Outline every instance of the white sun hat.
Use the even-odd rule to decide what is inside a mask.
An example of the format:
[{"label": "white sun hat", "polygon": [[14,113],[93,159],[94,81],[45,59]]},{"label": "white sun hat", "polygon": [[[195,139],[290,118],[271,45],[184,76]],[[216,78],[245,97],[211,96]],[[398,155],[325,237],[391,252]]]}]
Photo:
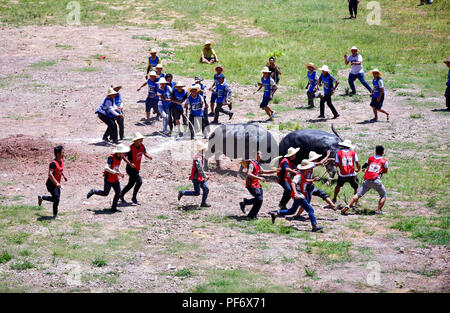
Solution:
[{"label": "white sun hat", "polygon": [[350,50],[350,51],[355,50],[359,51],[359,49],[355,46],[353,46]]},{"label": "white sun hat", "polygon": [[113,154],[120,153],[126,153],[130,151],[130,148],[122,144],[118,144],[118,146],[117,144],[113,151]]},{"label": "white sun hat", "polygon": [[205,42],[204,45],[204,46],[208,45],[212,45],[212,44],[209,40]]},{"label": "white sun hat", "polygon": [[322,155],[323,154],[319,154],[314,151],[311,151],[309,154],[308,160],[310,161],[315,160],[321,157]]},{"label": "white sun hat", "polygon": [[146,138],[139,132],[136,132],[133,138],[132,139],[133,143],[134,142],[138,140]]},{"label": "white sun hat", "polygon": [[264,67],[261,72],[264,73],[271,73],[271,72],[268,67]]},{"label": "white sun hat", "polygon": [[180,81],[178,81],[175,86],[176,87],[185,87],[185,85]]},{"label": "white sun hat", "polygon": [[193,86],[189,88],[188,87],[188,92],[191,92],[193,90],[197,90],[198,92],[202,90],[201,89],[200,85],[197,84]]},{"label": "white sun hat", "polygon": [[161,77],[158,82],[158,84],[167,84],[167,82],[164,77]]},{"label": "white sun hat", "polygon": [[155,48],[151,48],[150,53],[157,53],[156,49]]},{"label": "white sun hat", "polygon": [[156,78],[157,74],[155,71],[151,71],[149,74],[149,76],[155,76]]},{"label": "white sun hat", "polygon": [[300,163],[297,167],[297,169],[302,170],[310,169],[310,168],[314,167],[314,163],[309,161],[308,159],[304,159],[303,161],[302,159],[301,165]]},{"label": "white sun hat", "polygon": [[285,157],[289,157],[295,155],[300,149],[301,148],[296,148],[290,147],[288,150],[286,155],[283,156]]},{"label": "white sun hat", "polygon": [[354,149],[355,146],[351,144],[353,143],[349,140],[347,139],[342,142],[339,142],[339,145],[342,146],[347,147],[351,149]]},{"label": "white sun hat", "polygon": [[383,73],[377,69],[376,68],[370,71],[369,72],[370,75],[373,75],[374,72],[378,72],[381,77]]},{"label": "white sun hat", "polygon": [[117,92],[112,88],[109,88],[107,94],[107,96],[113,95],[117,95],[119,93]]},{"label": "white sun hat", "polygon": [[201,142],[203,141],[198,141],[196,145],[197,151],[200,151],[205,150],[208,146],[208,144],[206,143]]},{"label": "white sun hat", "polygon": [[314,69],[317,69],[317,65],[316,67],[313,63],[306,63],[305,66],[306,68],[311,67]]},{"label": "white sun hat", "polygon": [[163,68],[163,65],[161,64],[159,64],[154,67],[156,68]]},{"label": "white sun hat", "polygon": [[319,67],[319,70],[328,72],[329,74],[331,72],[328,66],[327,65],[323,65],[320,69]]}]

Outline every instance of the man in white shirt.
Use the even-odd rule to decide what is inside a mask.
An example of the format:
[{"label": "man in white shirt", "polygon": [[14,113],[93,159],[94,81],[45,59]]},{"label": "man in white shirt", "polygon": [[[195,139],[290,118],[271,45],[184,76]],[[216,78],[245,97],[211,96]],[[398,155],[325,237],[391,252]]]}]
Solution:
[{"label": "man in white shirt", "polygon": [[362,56],[358,52],[358,48],[354,46],[350,49],[352,54],[350,56],[344,55],[345,63],[346,65],[350,63],[352,67],[349,75],[348,80],[351,90],[351,94],[356,94],[356,90],[354,82],[357,78],[361,82],[364,87],[370,92],[372,92],[370,85],[365,81],[364,76],[364,72],[362,64]]}]

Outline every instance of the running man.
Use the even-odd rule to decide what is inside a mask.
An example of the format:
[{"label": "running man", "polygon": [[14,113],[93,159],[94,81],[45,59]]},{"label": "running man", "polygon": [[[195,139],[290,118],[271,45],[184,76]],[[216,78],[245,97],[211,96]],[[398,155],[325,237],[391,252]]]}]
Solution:
[{"label": "running man", "polygon": [[115,86],[111,85],[112,89],[117,92],[116,96],[114,98],[114,102],[115,110],[122,116],[117,117],[113,117],[118,126],[119,132],[119,136],[120,140],[124,140],[124,121],[123,104],[121,96],[119,92],[119,90],[123,87],[121,86]]},{"label": "running man", "polygon": [[345,63],[346,65],[350,63],[351,65],[351,70],[348,77],[348,82],[350,86],[351,90],[351,95],[356,94],[356,90],[354,82],[357,78],[369,92],[373,92],[369,85],[364,78],[364,72],[362,63],[363,61],[362,55],[358,54],[358,48],[354,45],[350,50],[351,54],[350,56],[344,55]]},{"label": "running man", "polygon": [[278,167],[277,174],[277,182],[283,189],[283,194],[279,204],[280,209],[286,209],[287,204],[291,198],[292,189],[291,186],[292,179],[290,178],[294,176],[298,173],[293,169],[293,160],[295,159],[298,152],[301,148],[296,148],[290,147],[287,152],[281,160]]},{"label": "running man", "polygon": [[109,156],[107,160],[107,164],[104,171],[104,189],[102,190],[91,189],[87,195],[88,200],[92,195],[97,195],[105,197],[109,195],[111,188],[113,188],[115,194],[114,195],[113,201],[111,209],[112,213],[117,212],[117,204],[120,197],[121,191],[119,177],[124,177],[124,174],[120,170],[120,164],[123,159],[127,164],[131,164],[124,155],[130,151],[130,148],[122,144],[116,145],[116,147]]},{"label": "running man", "polygon": [[307,63],[305,65],[308,70],[307,76],[308,80],[308,82],[305,88],[307,90],[308,104],[310,108],[314,108],[314,98],[321,98],[322,96],[321,92],[315,93],[318,91],[319,81],[319,77],[315,70],[318,68],[312,63]]},{"label": "running man", "polygon": [[447,110],[450,110],[450,58],[443,62],[446,64],[449,69],[448,72],[448,79],[446,85],[446,89],[445,93],[446,103]]},{"label": "running man", "polygon": [[[358,188],[358,183],[357,172],[359,172],[361,168],[358,157],[350,140],[345,140],[339,143],[341,150],[338,151],[335,156],[335,166],[338,167],[338,177],[336,186],[334,191],[333,202],[336,203],[338,194],[339,194],[341,187],[343,187],[345,183],[349,183],[353,189],[356,195]],[[355,169],[355,164],[356,166],[356,172]]]},{"label": "running man", "polygon": [[261,71],[263,75],[261,78],[261,83],[259,84],[259,88],[253,93],[256,94],[263,86],[264,88],[264,92],[262,101],[260,105],[260,108],[264,109],[266,113],[269,117],[269,120],[272,121],[275,114],[275,113],[269,106],[269,102],[273,99],[273,95],[274,95],[277,89],[277,86],[274,80],[270,75],[271,75],[271,71],[266,67],[264,67],[262,71]]},{"label": "running man", "polygon": [[333,120],[340,116],[334,106],[331,97],[334,93],[339,84],[336,78],[335,78],[330,74],[330,70],[327,65],[323,65],[322,68],[318,68],[323,72],[319,78],[319,86],[323,85],[324,91],[324,95],[320,101],[320,113],[319,118],[325,118],[325,101],[333,114]]},{"label": "running man", "polygon": [[272,219],[272,223],[275,223],[276,218],[280,216],[292,215],[296,212],[299,207],[302,207],[297,215],[299,215],[305,210],[307,211],[312,227],[312,232],[316,232],[324,228],[317,225],[316,216],[315,218],[314,210],[311,206],[306,199],[306,193],[305,186],[307,183],[311,183],[318,180],[319,178],[310,179],[306,178],[307,173],[310,169],[314,167],[313,163],[306,159],[297,166],[298,172],[292,180],[291,187],[293,191],[292,193],[292,197],[294,200],[292,207],[290,209],[284,210],[273,211],[269,212]]},{"label": "running man", "polygon": [[49,165],[48,180],[47,178],[46,184],[47,190],[50,192],[51,196],[38,196],[38,205],[41,206],[43,200],[48,201],[53,203],[53,218],[56,218],[58,213],[58,208],[60,200],[61,192],[61,178],[62,176],[66,182],[68,178],[65,176],[63,171],[64,167],[64,150],[63,146],[58,146],[54,148],[54,153],[55,157]]},{"label": "running man", "polygon": [[367,162],[363,165],[363,169],[367,169],[364,175],[364,181],[361,187],[356,195],[354,195],[350,202],[341,211],[342,214],[345,214],[354,203],[357,203],[360,198],[371,189],[375,189],[378,193],[380,197],[376,214],[384,214],[382,210],[386,200],[386,190],[381,180],[382,176],[388,172],[388,161],[383,157],[384,151],[384,147],[378,144],[375,151],[375,156],[370,156]]},{"label": "running man", "polygon": [[260,181],[265,183],[265,178],[259,175],[264,174],[272,174],[276,173],[276,170],[272,170],[268,171],[262,169],[260,163],[262,155],[261,151],[257,152],[256,160],[248,160],[241,162],[242,166],[248,168],[247,172],[247,176],[245,186],[249,192],[253,197],[252,199],[243,198],[245,200],[239,203],[241,211],[246,215],[245,206],[252,205],[250,212],[246,216],[251,219],[256,219],[263,202],[263,190]]},{"label": "running man", "polygon": [[387,121],[389,121],[389,113],[382,108],[384,100],[385,94],[384,80],[381,78],[382,74],[377,68],[373,70],[368,72],[374,76],[372,83],[374,87],[371,93],[371,101],[370,105],[372,108],[374,114],[374,118],[369,121],[374,122],[378,122],[378,112],[384,113],[387,117]]},{"label": "running man", "polygon": [[225,70],[223,66],[219,65],[215,67],[214,68],[215,73],[216,72],[213,77],[214,81],[212,85],[209,89],[211,92],[211,96],[210,101],[211,111],[208,115],[213,117],[216,114],[214,113],[215,103],[217,98],[217,94],[215,90],[217,88],[215,88],[218,83],[218,78],[217,80],[218,75],[221,75]]},{"label": "running man", "polygon": [[[173,107],[172,111],[177,133],[179,137],[182,137],[181,127],[180,123],[180,119],[183,114],[183,103],[187,98],[187,93],[184,89],[185,85],[180,82],[177,82],[172,92],[171,99],[174,106]],[[172,132],[172,128],[170,131]]]},{"label": "running man", "polygon": [[161,102],[161,106],[158,107],[159,111],[162,118],[163,127],[163,131],[162,131],[164,135],[169,135],[169,132],[167,127],[168,125],[169,117],[170,113],[171,99],[172,89],[167,82],[164,77],[163,77],[159,79],[158,83],[159,87],[157,91],[157,93]]},{"label": "running man", "polygon": [[203,121],[203,117],[206,105],[204,98],[200,94],[202,88],[198,84],[188,88],[188,95],[186,99],[183,103],[183,105],[187,110],[189,107],[189,115],[188,119],[191,138],[193,141],[195,133],[195,129],[200,122],[201,127],[200,127],[203,134],[205,128],[205,124]]},{"label": "running man", "polygon": [[144,83],[137,89],[138,93],[145,85],[148,85],[148,95],[145,102],[146,122],[149,123],[150,121],[150,112],[153,107],[153,113],[155,114],[159,114],[158,109],[158,104],[159,98],[157,94],[158,86],[158,81],[157,74],[155,71],[151,71],[149,75],[149,79]]},{"label": "running man", "polygon": [[215,87],[215,91],[217,95],[217,100],[216,98],[217,104],[215,110],[215,114],[214,119],[212,123],[217,124],[218,122],[219,114],[221,113],[228,114],[230,121],[234,113],[223,108],[224,105],[229,105],[230,107],[232,93],[231,88],[224,82],[225,78],[226,77],[222,74],[221,74],[217,76],[217,83]]},{"label": "running man", "polygon": [[141,163],[142,157],[144,156],[150,160],[153,158],[146,152],[146,149],[143,143],[144,136],[141,133],[137,132],[132,140],[134,143],[129,146],[130,150],[128,153],[127,158],[130,163],[126,167],[126,171],[129,176],[129,180],[128,183],[122,191],[120,195],[120,199],[122,202],[126,202],[124,198],[125,194],[134,187],[132,201],[135,204],[139,204],[137,200],[137,194],[142,184],[142,179],[139,174]]},{"label": "running man", "polygon": [[148,79],[148,75],[150,71],[154,70],[154,69],[157,65],[161,63],[161,59],[157,56],[157,52],[156,49],[152,48],[150,51],[150,56],[148,60],[148,65],[145,78],[146,80]]},{"label": "running man", "polygon": [[200,141],[197,144],[197,152],[194,157],[191,172],[190,178],[189,178],[192,182],[194,187],[194,191],[179,191],[178,196],[178,202],[184,196],[200,196],[200,187],[203,192],[202,197],[202,201],[199,207],[208,207],[212,206],[206,202],[208,197],[209,189],[207,185],[207,181],[209,178],[206,174],[204,170],[204,151],[209,145]]}]

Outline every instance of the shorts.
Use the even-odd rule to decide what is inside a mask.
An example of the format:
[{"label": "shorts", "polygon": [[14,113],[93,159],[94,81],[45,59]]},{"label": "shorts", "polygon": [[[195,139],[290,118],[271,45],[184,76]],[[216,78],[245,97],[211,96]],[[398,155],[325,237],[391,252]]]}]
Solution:
[{"label": "shorts", "polygon": [[365,180],[362,184],[357,194],[360,198],[361,197],[370,190],[373,189],[377,191],[380,196],[381,199],[386,197],[386,192],[385,188],[380,179],[376,179],[374,180]]},{"label": "shorts", "polygon": [[264,108],[269,105],[270,100],[271,102],[270,98],[263,98],[263,99],[260,105],[260,108]]},{"label": "shorts", "polygon": [[349,183],[353,189],[357,189],[358,187],[358,180],[357,176],[350,176],[346,177],[338,176],[337,183],[337,185],[338,187],[342,187],[345,183]]},{"label": "shorts", "polygon": [[145,106],[146,110],[144,111],[149,112],[150,112],[151,108],[154,108],[154,111],[157,107],[159,98],[157,97],[152,98],[148,97],[147,98],[145,102]]},{"label": "shorts", "polygon": [[175,120],[179,120],[180,119],[183,112],[183,111],[179,106],[175,106],[172,110],[173,110],[173,113]]},{"label": "shorts", "polygon": [[378,98],[372,98],[370,105],[371,106],[379,110],[381,109],[384,101],[384,94],[381,98],[380,102],[377,102],[376,99]]},{"label": "shorts", "polygon": [[217,93],[212,92],[214,93],[211,94],[210,103],[215,103],[215,102],[217,98]]}]

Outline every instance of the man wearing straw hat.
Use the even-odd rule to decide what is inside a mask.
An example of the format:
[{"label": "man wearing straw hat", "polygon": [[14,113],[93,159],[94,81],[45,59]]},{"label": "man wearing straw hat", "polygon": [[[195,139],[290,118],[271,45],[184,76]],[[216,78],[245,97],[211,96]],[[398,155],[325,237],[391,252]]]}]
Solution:
[{"label": "man wearing straw hat", "polygon": [[270,76],[271,72],[267,67],[264,67],[262,71],[261,71],[263,75],[261,78],[261,83],[259,84],[259,88],[253,93],[256,94],[263,86],[264,88],[264,92],[262,101],[260,105],[260,108],[264,109],[269,118],[270,121],[273,121],[273,116],[274,118],[275,112],[269,107],[269,103],[273,98],[273,96],[277,89],[277,86],[273,78]]},{"label": "man wearing straw hat", "polygon": [[200,61],[201,63],[212,64],[216,62],[217,62],[218,64],[219,60],[213,48],[212,49],[212,44],[210,41],[206,41],[202,50]]},{"label": "man wearing straw hat", "polygon": [[[341,187],[343,187],[345,183],[349,183],[353,189],[355,195],[358,189],[358,185],[357,172],[359,172],[361,168],[358,157],[350,140],[344,140],[343,142],[339,142],[339,146],[342,148],[336,153],[335,160],[335,166],[338,167],[338,177],[336,186],[334,191],[333,202],[336,203],[338,194],[339,194]],[[356,166],[356,172],[355,169],[355,164]]]},{"label": "man wearing straw hat", "polygon": [[130,150],[128,153],[127,158],[130,163],[126,167],[126,171],[129,176],[129,180],[128,183],[122,191],[120,195],[121,202],[126,202],[124,198],[125,194],[134,187],[132,201],[134,204],[138,204],[137,198],[137,194],[142,184],[142,179],[139,174],[141,163],[142,157],[144,156],[150,160],[153,158],[147,153],[144,145],[142,144],[144,137],[140,132],[136,132],[134,138],[132,139],[133,143],[129,146]]},{"label": "man wearing straw hat", "polygon": [[251,219],[255,219],[262,205],[263,201],[263,190],[260,181],[265,182],[265,178],[259,175],[264,174],[272,174],[276,173],[276,170],[271,170],[267,171],[262,169],[260,163],[262,155],[262,151],[257,151],[256,160],[246,160],[241,163],[243,168],[248,168],[246,177],[245,186],[249,192],[253,197],[252,199],[243,198],[245,200],[239,203],[241,211],[246,215],[245,206],[252,205],[250,212],[246,216]]},{"label": "man wearing straw hat", "polygon": [[158,83],[159,87],[157,91],[157,93],[159,97],[161,102],[161,106],[159,107],[159,111],[162,118],[163,126],[163,134],[168,135],[169,133],[167,128],[168,124],[169,116],[170,112],[171,100],[172,89],[167,83],[167,82],[164,77],[163,77],[159,79]]},{"label": "man wearing straw hat", "polygon": [[159,79],[165,77],[165,75],[162,71],[163,69],[163,65],[161,64],[159,64],[155,66],[155,70],[157,75],[157,79]]},{"label": "man wearing straw hat", "polygon": [[443,62],[446,64],[449,69],[448,72],[448,79],[446,85],[446,89],[445,93],[446,103],[447,110],[450,110],[450,58]]},{"label": "man wearing straw hat", "polygon": [[314,98],[322,97],[322,95],[320,92],[316,94],[317,90],[318,92],[319,77],[315,70],[318,68],[312,63],[311,63],[304,64],[308,70],[307,76],[308,80],[308,82],[305,88],[307,90],[308,104],[310,108],[314,108]]},{"label": "man wearing straw hat", "polygon": [[107,128],[103,136],[103,140],[107,142],[109,141],[108,137],[110,137],[113,143],[118,144],[117,131],[117,126],[113,118],[123,118],[123,115],[120,115],[116,110],[114,104],[114,99],[117,93],[113,88],[109,88],[108,93],[107,91],[107,96],[99,107],[95,112],[98,115],[99,119],[107,125]]},{"label": "man wearing straw hat", "polygon": [[[319,197],[327,203],[330,208],[335,209],[335,204],[331,200],[328,194],[324,191],[318,188],[314,184],[314,182],[320,180],[319,176],[314,178],[313,177],[314,168],[324,165],[328,158],[331,152],[329,149],[326,156],[319,162],[315,162],[323,156],[315,152],[316,151],[311,151],[308,157],[308,161],[312,162],[315,165],[311,169],[306,172],[306,178],[312,180],[312,182],[307,183],[305,188],[306,194],[306,199],[310,204],[313,195]],[[294,216],[299,218],[302,212],[300,211]]]},{"label": "man wearing straw hat", "polygon": [[364,78],[364,72],[362,64],[362,56],[358,53],[359,49],[354,45],[350,50],[351,54],[350,56],[344,55],[345,63],[346,65],[350,63],[352,67],[348,77],[348,82],[350,86],[351,90],[351,94],[356,94],[356,90],[354,82],[357,78],[369,92],[373,92],[369,85]]},{"label": "man wearing straw hat", "polygon": [[140,86],[137,90],[138,92],[146,85],[148,85],[148,95],[145,102],[146,122],[149,123],[150,121],[150,112],[153,107],[153,113],[155,114],[159,114],[158,109],[158,104],[159,98],[157,94],[158,87],[157,83],[158,83],[157,73],[155,71],[151,71],[149,75],[149,79]]},{"label": "man wearing straw hat", "polygon": [[150,51],[150,56],[148,60],[148,65],[146,74],[146,79],[148,79],[148,75],[150,71],[154,70],[154,69],[157,65],[161,63],[161,59],[157,56],[157,52],[156,49],[152,48]]},{"label": "man wearing straw hat", "polygon": [[298,172],[292,180],[291,186],[293,191],[292,193],[292,197],[294,200],[293,204],[291,208],[286,210],[271,211],[270,213],[272,220],[273,224],[278,216],[282,216],[291,215],[295,213],[299,207],[301,207],[300,211],[306,210],[309,216],[310,221],[312,226],[312,232],[316,232],[324,228],[317,225],[316,216],[315,218],[314,210],[311,206],[306,199],[306,192],[305,187],[307,183],[311,183],[315,180],[306,178],[307,173],[310,169],[314,167],[314,163],[309,161],[310,160],[305,159],[297,166]]},{"label": "man wearing straw hat", "polygon": [[213,116],[216,114],[214,113],[215,103],[217,98],[217,94],[215,90],[215,88],[218,83],[218,78],[217,80],[218,75],[221,75],[225,70],[223,66],[219,65],[218,65],[214,67],[214,71],[216,72],[213,77],[214,81],[212,85],[209,89],[211,92],[210,105],[211,111],[209,115],[209,116]]},{"label": "man wearing straw hat", "polygon": [[361,186],[357,194],[355,194],[351,200],[340,212],[345,215],[346,213],[353,204],[358,202],[361,197],[370,190],[373,189],[377,191],[380,197],[376,214],[383,214],[382,209],[385,203],[386,199],[386,190],[381,180],[382,176],[388,172],[388,161],[383,157],[384,151],[384,146],[378,145],[375,150],[375,156],[370,156],[367,162],[363,165],[363,169],[367,168],[367,169],[364,175],[364,181]]},{"label": "man wearing straw hat", "polygon": [[183,105],[186,109],[189,109],[189,115],[188,119],[190,132],[192,141],[194,139],[195,131],[194,126],[198,126],[200,122],[202,134],[204,131],[205,126],[203,121],[203,117],[206,104],[202,96],[200,96],[201,89],[200,85],[196,84],[188,89],[188,96],[184,102],[183,101]]},{"label": "man wearing straw hat", "polygon": [[118,144],[114,149],[107,159],[107,164],[104,170],[104,189],[102,190],[91,189],[87,195],[88,200],[92,195],[108,196],[112,187],[115,193],[114,196],[113,201],[111,209],[112,212],[117,212],[117,205],[120,195],[121,190],[120,186],[119,177],[124,177],[124,174],[120,172],[120,164],[123,159],[127,164],[131,163],[126,159],[125,154],[131,149],[122,144]]},{"label": "man wearing straw hat", "polygon": [[224,82],[225,78],[226,77],[222,74],[221,74],[217,76],[217,83],[215,87],[215,91],[217,95],[217,104],[215,110],[215,114],[214,119],[212,123],[216,124],[218,123],[219,113],[223,113],[229,116],[229,119],[231,119],[234,113],[223,108],[223,105],[228,105],[231,103],[231,99],[232,93],[231,88]]},{"label": "man wearing straw hat", "polygon": [[319,70],[323,71],[319,78],[319,86],[324,86],[324,95],[320,101],[320,113],[319,118],[325,118],[325,101],[333,114],[333,119],[340,117],[332,102],[331,96],[334,94],[336,88],[338,87],[339,83],[336,78],[335,78],[330,74],[330,70],[327,65],[323,65]]},{"label": "man wearing straw hat", "polygon": [[187,93],[184,89],[185,85],[179,81],[178,81],[175,86],[171,95],[171,99],[173,104],[174,104],[173,111],[173,116],[175,121],[176,129],[178,136],[181,137],[182,135],[180,123],[180,119],[183,113],[183,103],[186,99],[187,97]]},{"label": "man wearing straw hat", "polygon": [[196,146],[197,152],[194,157],[191,170],[190,178],[189,178],[192,182],[194,187],[194,191],[179,191],[178,196],[178,201],[184,196],[200,196],[200,187],[203,191],[202,200],[200,207],[208,207],[212,206],[206,202],[208,197],[209,189],[207,185],[207,180],[209,179],[205,173],[204,168],[204,152],[208,145],[209,144],[199,141]]},{"label": "man wearing straw hat", "polygon": [[382,109],[384,98],[385,93],[384,82],[381,78],[382,74],[377,68],[373,70],[368,72],[374,76],[372,83],[374,87],[371,93],[371,101],[370,105],[372,108],[374,114],[374,118],[370,122],[378,122],[378,112],[384,113],[387,117],[387,121],[389,121],[389,113]]},{"label": "man wearing straw hat", "polygon": [[286,209],[286,206],[289,201],[291,197],[292,190],[291,185],[292,180],[291,179],[291,175],[294,176],[297,172],[293,168],[293,163],[292,163],[296,156],[300,148],[296,148],[290,147],[287,152],[287,154],[282,157],[281,156],[274,159],[274,161],[281,158],[277,171],[277,182],[283,189],[283,194],[278,206],[282,209]]},{"label": "man wearing straw hat", "polygon": [[115,85],[111,85],[111,88],[113,88],[113,90],[117,92],[116,96],[114,98],[114,104],[116,108],[116,111],[122,116],[116,117],[114,119],[116,123],[117,123],[119,131],[119,136],[120,140],[124,140],[124,121],[123,104],[122,100],[121,95],[119,91],[122,87],[123,86]]},{"label": "man wearing straw hat", "polygon": [[64,166],[64,149],[62,146],[54,147],[54,153],[55,157],[49,165],[48,180],[47,178],[46,184],[47,190],[50,192],[51,196],[38,196],[38,205],[41,206],[43,200],[53,202],[53,218],[56,218],[58,213],[58,208],[60,200],[61,192],[61,180],[62,176],[67,182],[67,179],[63,172]]},{"label": "man wearing straw hat", "polygon": [[[206,97],[206,86],[201,82],[205,79],[203,79],[199,76],[196,76],[194,79],[194,84],[192,84],[192,86],[199,85],[201,90],[200,91],[199,95],[202,97],[205,104],[205,108],[203,112],[203,120],[202,118],[203,125],[202,123],[203,127],[204,128],[209,125],[208,114],[208,105]],[[204,138],[206,139],[206,134],[204,134]]]}]

